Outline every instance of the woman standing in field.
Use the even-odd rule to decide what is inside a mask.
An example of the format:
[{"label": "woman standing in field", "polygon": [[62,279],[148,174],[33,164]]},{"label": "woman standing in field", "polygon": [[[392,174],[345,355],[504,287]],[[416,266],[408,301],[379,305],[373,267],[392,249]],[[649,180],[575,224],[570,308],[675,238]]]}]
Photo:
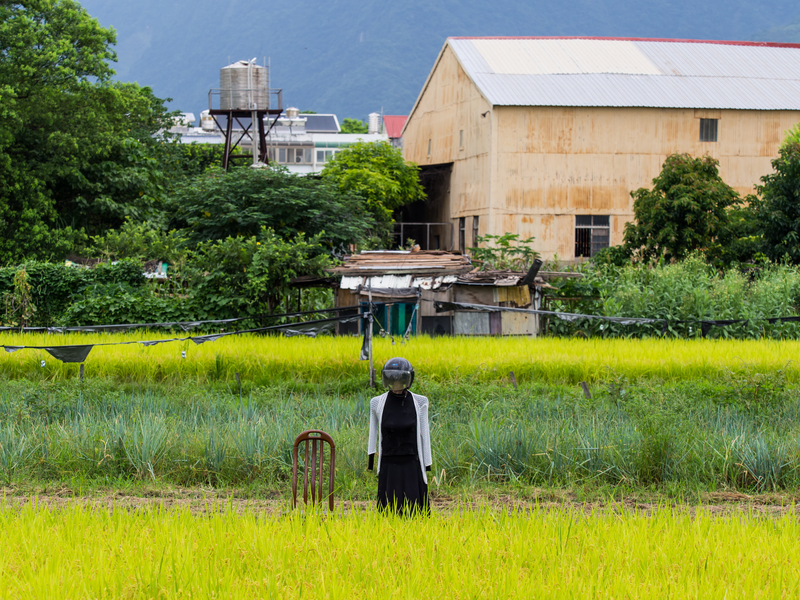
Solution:
[{"label": "woman standing in field", "polygon": [[369,469],[373,468],[375,455],[378,451],[378,510],[391,510],[401,514],[428,513],[429,509],[426,471],[430,471],[432,462],[431,456],[427,398],[408,391],[414,379],[414,369],[405,358],[391,358],[383,367],[382,380],[387,392],[372,399],[370,403],[370,422],[368,447]]}]

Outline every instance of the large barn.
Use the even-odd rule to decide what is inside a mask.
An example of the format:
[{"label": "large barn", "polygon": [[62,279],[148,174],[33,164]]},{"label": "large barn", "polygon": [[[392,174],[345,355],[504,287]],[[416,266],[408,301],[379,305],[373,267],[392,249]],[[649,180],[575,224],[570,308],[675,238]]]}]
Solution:
[{"label": "large barn", "polygon": [[589,256],[602,247],[621,243],[625,224],[633,218],[631,190],[650,186],[667,156],[676,152],[719,159],[722,178],[742,194],[751,194],[760,177],[772,171],[771,164],[788,129],[800,121],[800,44],[638,39],[560,38],[470,38],[447,38],[403,129],[403,156],[419,164],[429,201],[406,207],[402,221],[440,223],[429,246],[461,250],[474,245],[476,235],[513,233],[536,237],[535,247],[543,256],[570,259]]}]

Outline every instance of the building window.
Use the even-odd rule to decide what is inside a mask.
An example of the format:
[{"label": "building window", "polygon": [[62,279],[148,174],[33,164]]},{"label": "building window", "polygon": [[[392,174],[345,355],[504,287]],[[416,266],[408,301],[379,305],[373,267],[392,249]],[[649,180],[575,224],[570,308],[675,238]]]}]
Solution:
[{"label": "building window", "polygon": [[700,118],[700,142],[718,142],[718,119],[704,119]]},{"label": "building window", "polygon": [[[316,163],[323,164],[329,160],[335,154],[335,150],[316,150]],[[306,151],[309,153],[309,163],[310,159],[311,150]]]},{"label": "building window", "polygon": [[597,216],[587,215],[585,216],[576,216],[575,237],[575,257],[591,257],[599,250],[609,247],[610,237],[610,216]]},{"label": "building window", "polygon": [[431,155],[431,151],[432,141],[430,138],[428,142],[427,152],[427,156],[429,156]]},{"label": "building window", "polygon": [[[268,148],[268,155],[270,160],[282,164],[313,164],[314,151],[310,148]],[[320,160],[320,155],[318,151],[317,156],[317,162],[324,162],[324,160]],[[324,151],[322,151],[324,156]]]},{"label": "building window", "polygon": [[472,220],[472,247],[478,247],[479,225],[479,216],[474,216]]},{"label": "building window", "polygon": [[459,148],[462,149],[464,148],[464,131],[463,129],[459,131]]},{"label": "building window", "polygon": [[462,216],[459,220],[459,249],[461,253],[465,253],[465,224],[466,218]]}]

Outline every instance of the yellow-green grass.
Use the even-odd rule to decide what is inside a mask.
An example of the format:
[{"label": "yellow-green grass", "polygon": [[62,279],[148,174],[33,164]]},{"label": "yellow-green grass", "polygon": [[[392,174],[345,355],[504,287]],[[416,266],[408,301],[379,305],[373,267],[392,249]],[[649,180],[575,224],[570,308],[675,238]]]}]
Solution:
[{"label": "yellow-green grass", "polygon": [[797,548],[800,526],[795,515],[771,519],[742,514],[718,518],[703,511],[695,516],[664,509],[649,515],[607,512],[585,515],[568,510],[501,513],[479,510],[406,520],[369,513],[342,514],[329,518],[211,512],[200,517],[184,512],[37,508],[0,508],[0,598],[223,598],[227,599],[286,598],[396,599],[419,598],[748,598],[797,598],[800,576]]},{"label": "yellow-green grass", "polygon": [[[800,381],[800,342],[773,340],[664,340],[462,337],[419,337],[403,345],[379,338],[374,341],[376,368],[390,357],[400,355],[410,359],[423,379],[438,381],[491,381],[505,377],[513,370],[518,381],[548,383],[590,381],[622,375],[633,379],[650,378],[674,381],[717,376],[727,370],[767,372],[785,368],[789,381]],[[367,363],[358,359],[361,340],[355,337],[288,338],[276,336],[241,335],[227,337],[200,345],[189,342],[175,342],[148,347],[137,344],[120,346],[95,346],[85,363],[88,377],[107,377],[122,382],[196,382],[231,381],[237,371],[246,380],[261,383],[281,381],[332,382],[367,376]],[[42,350],[22,350],[0,354],[0,377],[58,379],[75,378],[79,366],[61,363]],[[170,336],[151,332],[127,334],[0,334],[3,345],[67,345],[156,339]]]}]

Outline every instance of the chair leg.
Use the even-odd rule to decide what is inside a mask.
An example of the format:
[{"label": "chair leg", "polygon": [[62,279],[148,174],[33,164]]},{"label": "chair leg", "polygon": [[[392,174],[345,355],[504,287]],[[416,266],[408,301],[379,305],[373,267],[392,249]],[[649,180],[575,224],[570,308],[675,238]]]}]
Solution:
[{"label": "chair leg", "polygon": [[324,455],[324,451],[325,443],[322,441],[320,441],[319,471],[318,484],[318,500],[321,504],[324,496],[323,493],[324,488],[323,485],[323,473]]},{"label": "chair leg", "polygon": [[307,440],[305,444],[305,448],[304,465],[305,465],[304,472],[304,501],[307,505],[308,501],[308,482],[309,460],[309,443]]},{"label": "chair leg", "polygon": [[292,479],[292,508],[296,510],[297,504],[297,481],[298,459],[298,448],[296,444],[293,448]]},{"label": "chair leg", "polygon": [[311,490],[312,504],[316,502],[318,499],[316,492],[316,480],[317,458],[317,447],[320,442],[316,441],[312,441],[312,455],[311,486]]},{"label": "chair leg", "polygon": [[330,454],[329,479],[329,509],[332,513],[334,509],[334,486],[335,464],[335,448],[332,447]]}]

